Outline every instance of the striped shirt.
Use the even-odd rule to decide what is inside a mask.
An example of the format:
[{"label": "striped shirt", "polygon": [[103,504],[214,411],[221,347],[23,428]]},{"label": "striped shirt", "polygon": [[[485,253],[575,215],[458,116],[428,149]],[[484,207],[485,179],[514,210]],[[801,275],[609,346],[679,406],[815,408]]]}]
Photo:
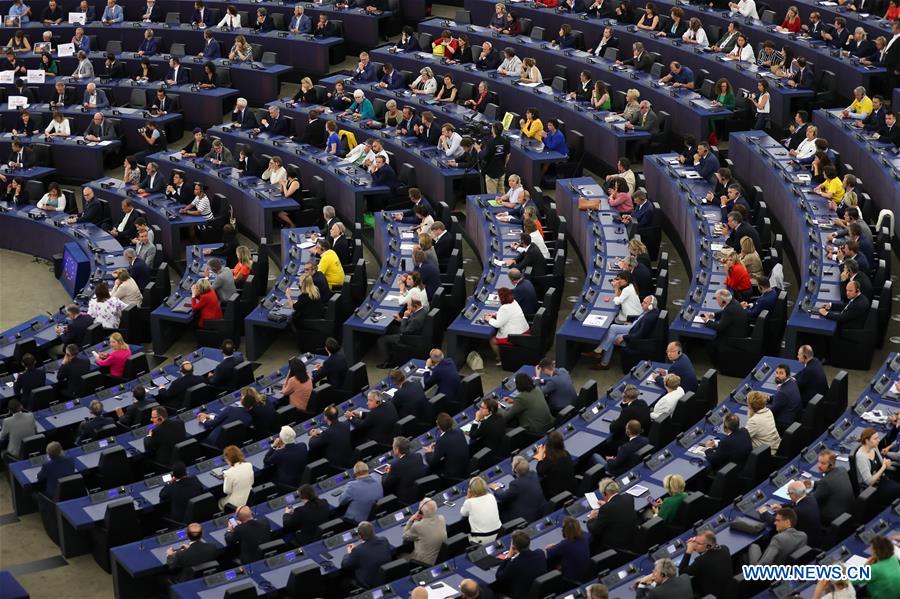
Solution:
[{"label": "striped shirt", "polygon": [[208,220],[213,218],[210,202],[207,196],[203,195],[204,196],[196,196],[189,206],[189,208],[192,208],[200,212],[200,216]]}]

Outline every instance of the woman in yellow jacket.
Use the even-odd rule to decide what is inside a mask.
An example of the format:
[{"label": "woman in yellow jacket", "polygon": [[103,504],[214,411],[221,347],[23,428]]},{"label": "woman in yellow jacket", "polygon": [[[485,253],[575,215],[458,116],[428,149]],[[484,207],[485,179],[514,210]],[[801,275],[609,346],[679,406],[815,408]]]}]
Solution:
[{"label": "woman in yellow jacket", "polygon": [[534,108],[528,108],[524,119],[520,119],[520,128],[523,136],[541,141],[545,134],[543,124],[539,118],[538,110]]}]

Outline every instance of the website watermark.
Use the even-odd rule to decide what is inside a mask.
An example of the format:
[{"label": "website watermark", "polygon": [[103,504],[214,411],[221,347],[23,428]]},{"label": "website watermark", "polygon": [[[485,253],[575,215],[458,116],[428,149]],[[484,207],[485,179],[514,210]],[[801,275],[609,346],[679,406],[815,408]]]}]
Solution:
[{"label": "website watermark", "polygon": [[839,564],[823,565],[812,564],[810,565],[744,565],[741,570],[746,581],[796,581],[805,582],[816,581],[824,579],[833,580],[869,581],[871,577],[871,565],[843,565]]}]

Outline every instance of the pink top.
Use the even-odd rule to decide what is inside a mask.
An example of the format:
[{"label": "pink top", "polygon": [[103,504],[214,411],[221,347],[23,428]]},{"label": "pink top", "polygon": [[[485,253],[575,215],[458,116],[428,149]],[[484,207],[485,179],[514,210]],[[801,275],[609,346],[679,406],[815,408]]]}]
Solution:
[{"label": "pink top", "polygon": [[283,383],[282,394],[289,398],[290,405],[299,410],[306,412],[313,388],[312,379],[308,378],[306,382],[302,383],[293,376],[288,376]]},{"label": "pink top", "polygon": [[99,357],[95,360],[98,366],[109,367],[109,375],[115,377],[122,377],[124,374],[125,364],[132,353],[129,347],[112,351],[108,353],[105,359]]},{"label": "pink top", "polygon": [[626,192],[615,192],[614,195],[609,197],[609,203],[610,207],[614,207],[618,212],[623,214],[632,212],[634,207],[633,201],[630,194]]}]

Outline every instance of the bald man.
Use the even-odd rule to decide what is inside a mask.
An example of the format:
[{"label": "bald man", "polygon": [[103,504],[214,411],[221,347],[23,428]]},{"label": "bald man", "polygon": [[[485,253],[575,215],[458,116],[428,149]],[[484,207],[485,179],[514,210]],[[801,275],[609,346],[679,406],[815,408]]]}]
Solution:
[{"label": "bald man", "polygon": [[187,542],[177,547],[170,547],[166,550],[167,560],[167,566],[172,573],[174,578],[179,582],[191,579],[193,575],[191,567],[204,563],[215,560],[216,556],[216,547],[202,540],[203,530],[201,523],[189,523],[187,530]]},{"label": "bald man", "polygon": [[442,545],[447,540],[447,529],[444,516],[437,513],[437,505],[435,501],[429,498],[424,498],[420,503],[418,511],[410,517],[404,528],[403,537],[404,542],[414,542],[413,552],[409,556],[411,560],[434,566]]},{"label": "bald man", "polygon": [[481,587],[478,582],[472,579],[464,579],[459,585],[460,597],[463,599],[492,599],[494,595],[488,587]]},{"label": "bald man", "polygon": [[229,521],[225,538],[227,547],[239,545],[240,559],[241,564],[247,564],[262,558],[262,553],[258,547],[272,539],[269,525],[266,521],[254,519],[251,508],[245,505],[237,509],[234,518]]}]

